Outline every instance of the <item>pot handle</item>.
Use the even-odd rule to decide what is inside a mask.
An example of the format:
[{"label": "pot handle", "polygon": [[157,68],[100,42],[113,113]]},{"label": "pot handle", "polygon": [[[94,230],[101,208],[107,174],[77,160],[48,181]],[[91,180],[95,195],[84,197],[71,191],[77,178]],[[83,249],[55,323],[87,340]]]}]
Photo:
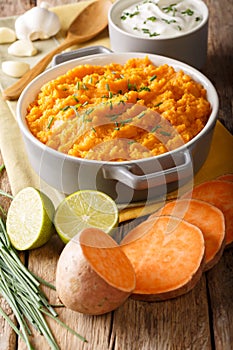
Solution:
[{"label": "pot handle", "polygon": [[102,45],[98,45],[96,46],[91,46],[82,48],[75,50],[64,52],[58,54],[54,56],[52,62],[52,66],[54,66],[58,64],[63,63],[70,60],[78,58],[92,55],[97,54],[106,53],[110,53],[113,51]]},{"label": "pot handle", "polygon": [[184,158],[182,163],[173,167],[164,170],[160,170],[156,172],[142,175],[136,175],[131,172],[133,166],[124,166],[119,164],[119,166],[104,165],[102,169],[104,178],[110,180],[116,180],[122,183],[135,190],[144,190],[150,188],[168,183],[171,183],[186,178],[192,174],[193,166],[191,157],[190,153],[187,149],[183,154]]}]

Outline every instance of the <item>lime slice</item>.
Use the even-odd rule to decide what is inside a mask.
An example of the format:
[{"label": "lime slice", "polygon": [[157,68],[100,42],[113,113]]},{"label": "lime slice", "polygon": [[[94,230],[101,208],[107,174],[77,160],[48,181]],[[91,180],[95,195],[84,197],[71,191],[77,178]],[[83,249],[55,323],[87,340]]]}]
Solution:
[{"label": "lime slice", "polygon": [[59,205],[55,213],[54,220],[55,229],[64,243],[68,243],[75,235],[85,228],[93,227],[98,228],[109,234],[112,229],[118,225],[118,209],[116,204],[111,197],[102,192],[95,190],[81,190],[74,193],[65,198]]},{"label": "lime slice", "polygon": [[25,250],[37,248],[45,244],[51,237],[53,230],[52,218],[54,214],[54,208],[53,204],[49,198],[38,190],[31,187],[26,187],[17,193],[17,194],[12,201],[8,211],[6,223],[7,232],[12,245],[14,247],[18,250]]}]

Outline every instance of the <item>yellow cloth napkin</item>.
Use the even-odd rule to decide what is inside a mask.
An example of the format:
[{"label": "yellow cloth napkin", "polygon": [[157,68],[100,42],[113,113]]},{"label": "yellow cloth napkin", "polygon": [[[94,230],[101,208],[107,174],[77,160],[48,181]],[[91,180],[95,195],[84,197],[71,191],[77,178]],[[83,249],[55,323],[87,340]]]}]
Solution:
[{"label": "yellow cloth napkin", "polygon": [[[26,186],[33,186],[39,188],[50,196],[56,206],[64,198],[64,194],[57,191],[49,186],[36,175],[30,164],[26,154],[23,141],[15,117],[16,102],[4,101],[1,96],[0,101],[0,147],[1,151],[7,171],[13,195]],[[233,136],[218,122],[215,129],[211,149],[207,160],[202,168],[194,178],[194,185],[204,181],[212,179],[224,173],[233,173],[232,151],[233,149]],[[40,52],[38,55],[28,58],[16,58],[21,60],[26,61],[33,65],[48,51],[53,47],[57,45],[57,40],[62,40],[69,25],[77,15],[90,1],[83,1],[77,3],[60,6],[52,9],[60,18],[62,26],[62,30],[57,37],[44,41],[39,41],[35,43]],[[156,210],[161,206],[163,202],[155,202],[144,205],[143,203],[135,203],[129,207],[120,211],[120,222],[124,221],[148,214]],[[107,29],[96,38],[88,42],[81,45],[76,45],[76,48],[97,45],[102,45],[109,48],[109,40]],[[1,89],[4,89],[13,83],[15,79],[6,76],[0,70],[1,85]],[[6,18],[0,19],[0,26],[6,26],[14,28],[15,17]],[[7,54],[7,45],[1,46],[1,60],[15,59]],[[169,193],[167,198],[176,198],[177,192]]]},{"label": "yellow cloth napkin", "polygon": [[[202,167],[196,175],[195,175],[193,184],[194,186],[201,183],[205,181],[212,180],[219,176],[223,174],[229,173],[233,173],[233,137],[223,125],[218,121],[215,128],[212,141],[211,147],[206,161]],[[124,209],[120,212],[120,222],[136,218],[143,215],[147,215],[159,209],[163,205],[164,201],[162,201],[144,205],[139,203],[135,207],[131,207]],[[175,191],[167,194],[167,200],[175,199],[177,196],[177,192]],[[185,185],[182,192],[185,192],[186,187],[189,187]]]},{"label": "yellow cloth napkin", "polygon": [[[31,167],[25,152],[23,140],[15,118],[17,101],[4,101],[1,94],[0,99],[0,148],[7,171],[13,195],[26,186],[33,186],[39,188],[50,196],[56,206],[60,202],[64,195],[53,189],[40,179]],[[46,40],[33,42],[34,46],[38,49],[38,55],[31,57],[15,57],[8,54],[8,44],[0,45],[0,58],[1,62],[8,60],[23,61],[29,63],[31,67],[35,64],[48,52],[59,44],[65,37],[67,29],[77,15],[94,0],[86,0],[75,3],[49,8],[58,15],[61,23],[61,29],[57,36]],[[100,45],[110,48],[108,30],[106,29],[95,38],[85,43],[76,45],[66,51],[83,47]],[[0,89],[3,90],[14,83],[17,79],[5,75],[0,68]],[[0,18],[0,27],[9,27],[14,29],[14,25],[16,16]]]}]

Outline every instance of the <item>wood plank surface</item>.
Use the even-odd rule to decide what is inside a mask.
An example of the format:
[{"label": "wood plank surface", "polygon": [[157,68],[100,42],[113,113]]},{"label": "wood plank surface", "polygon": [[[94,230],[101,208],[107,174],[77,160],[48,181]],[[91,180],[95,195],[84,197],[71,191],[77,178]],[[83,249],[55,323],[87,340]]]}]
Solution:
[{"label": "wood plank surface", "polygon": [[[0,3],[0,17],[3,17],[15,15],[19,15],[30,9],[31,7],[38,6],[45,1],[41,0],[1,0]],[[45,2],[51,6],[55,6],[67,4],[77,2],[81,0],[75,0],[77,1],[71,0],[48,0]]]},{"label": "wood plank surface", "polygon": [[[79,314],[63,308],[57,308],[60,318],[66,323],[88,339],[88,343],[83,343],[52,321],[48,321],[62,350],[171,350],[175,349],[184,350],[188,349],[201,350],[233,350],[233,248],[228,248],[224,253],[219,263],[203,276],[195,288],[187,294],[178,298],[164,302],[149,303],[136,301],[131,299],[114,312],[101,316],[90,316]],[[219,95],[220,104],[219,119],[233,135],[233,117],[232,113],[233,87],[232,81],[233,73],[232,69],[233,55],[233,33],[232,29],[233,5],[227,0],[205,0],[210,12],[208,58],[203,72],[214,84]],[[28,267],[37,274],[48,281],[54,283],[56,263],[63,246],[58,237],[54,236],[46,246],[25,254]],[[1,316],[0,319],[0,350],[26,350],[25,344],[17,338],[15,334]],[[35,5],[35,1],[20,0],[20,1],[0,0],[0,16],[16,15]],[[50,350],[42,336],[32,337],[32,343],[36,350]],[[10,193],[10,186],[6,171],[2,170],[0,174],[0,188]],[[50,302],[56,304],[58,301],[55,292],[44,288]],[[0,306],[13,318],[12,313],[5,301],[0,296]],[[121,224],[121,235],[136,224],[137,220],[132,223]],[[0,205],[7,211],[10,201],[0,196]],[[51,6],[73,1],[50,0]],[[0,154],[0,165],[5,163]]]}]

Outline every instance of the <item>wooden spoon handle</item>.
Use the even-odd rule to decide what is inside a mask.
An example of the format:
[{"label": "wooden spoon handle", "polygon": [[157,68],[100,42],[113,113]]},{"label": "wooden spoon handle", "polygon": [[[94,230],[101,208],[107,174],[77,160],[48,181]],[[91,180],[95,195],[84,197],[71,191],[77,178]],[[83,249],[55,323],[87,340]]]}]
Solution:
[{"label": "wooden spoon handle", "polygon": [[28,71],[17,81],[12,85],[4,90],[2,94],[4,99],[7,100],[17,100],[23,90],[32,79],[33,79],[42,72],[43,72],[50,62],[52,60],[53,56],[57,54],[67,48],[77,43],[79,39],[75,38],[77,39],[72,39],[66,40],[53,50],[50,52],[45,56],[32,68]]}]

